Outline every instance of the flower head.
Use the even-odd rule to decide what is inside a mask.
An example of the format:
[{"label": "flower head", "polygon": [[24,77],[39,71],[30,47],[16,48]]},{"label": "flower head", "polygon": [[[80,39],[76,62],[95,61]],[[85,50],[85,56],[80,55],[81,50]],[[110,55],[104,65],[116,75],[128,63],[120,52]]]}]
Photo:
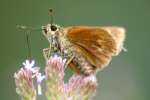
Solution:
[{"label": "flower head", "polygon": [[36,92],[35,88],[33,84],[32,73],[33,72],[24,68],[21,68],[19,71],[14,74],[14,76],[16,84],[16,89],[17,93],[21,96],[23,100],[36,100]]},{"label": "flower head", "polygon": [[17,92],[22,98],[24,100],[36,100],[36,91],[35,87],[33,83],[33,79],[36,75],[36,74],[40,73],[37,71],[39,71],[39,67],[34,67],[35,61],[33,60],[31,61],[27,60],[21,64],[23,64],[23,67],[18,70],[14,75],[15,80],[16,84],[16,88]]},{"label": "flower head", "polygon": [[41,84],[41,82],[45,79],[45,75],[40,74],[42,73],[37,73],[36,77],[38,85],[39,84]]},{"label": "flower head", "polygon": [[78,75],[73,75],[69,80],[69,81],[66,85],[68,94],[70,94],[74,97],[72,98],[77,98],[74,100],[88,100],[86,99],[91,98],[96,90],[97,83],[96,80],[95,75],[86,76]]},{"label": "flower head", "polygon": [[60,57],[56,55],[55,54],[52,58],[51,56],[49,60],[48,58],[47,64],[45,70],[46,77],[47,89],[47,94],[46,92],[48,99],[49,100],[51,98],[53,100],[60,100],[57,98],[61,98],[59,97],[64,98],[60,95],[63,95],[62,91],[61,91],[63,87],[64,83],[64,65],[66,60],[61,58],[62,57]]},{"label": "flower head", "polygon": [[35,63],[35,61],[33,60],[29,61],[31,60],[26,60],[26,61],[21,64],[23,64],[25,69],[30,70],[34,73],[38,72],[39,71],[39,67],[34,67]]},{"label": "flower head", "polygon": [[66,84],[64,81],[64,67],[66,60],[59,56],[54,55],[56,56],[52,57],[48,60],[45,72],[46,72],[47,89],[47,94],[48,100],[50,100],[50,97],[53,100],[59,100],[60,97],[61,99],[62,100],[86,100],[91,97],[93,96],[91,95],[95,92],[97,84],[96,80],[95,75],[88,76],[78,75],[73,75]]},{"label": "flower head", "polygon": [[56,80],[57,79],[61,81],[62,79],[63,81],[64,75],[64,67],[66,60],[67,59],[62,59],[62,58],[56,55],[52,56],[54,57],[50,57],[50,58],[47,62],[46,68],[45,71],[47,78],[54,78],[54,76]]},{"label": "flower head", "polygon": [[33,60],[30,62],[29,60],[25,60],[27,61],[23,62],[24,67],[27,69],[32,69],[33,65],[34,67],[35,61]]},{"label": "flower head", "polygon": [[[37,87],[38,96],[42,94],[42,91],[41,84],[44,79],[46,80],[46,87],[47,85],[46,95],[48,100],[88,100],[92,97],[93,93],[95,93],[97,85],[96,79],[95,75],[91,75],[87,76],[74,74],[75,75],[71,76],[69,80],[65,84],[64,80],[65,72],[64,74],[65,68],[64,68],[66,61],[66,59],[64,59],[60,56],[54,55],[47,60],[46,65],[45,71],[45,75],[43,75],[39,72],[39,68],[38,67],[34,67],[35,61],[31,61],[27,60],[23,63],[24,66],[18,71],[14,74],[15,82],[16,82],[17,92],[22,98],[24,100],[36,100],[36,89],[34,85],[38,86]],[[36,82],[33,82],[33,79],[36,78]]]},{"label": "flower head", "polygon": [[45,75],[40,74],[42,73],[37,73],[36,75],[36,79],[38,87],[38,95],[42,95],[42,91],[41,86],[42,81],[45,79]]}]

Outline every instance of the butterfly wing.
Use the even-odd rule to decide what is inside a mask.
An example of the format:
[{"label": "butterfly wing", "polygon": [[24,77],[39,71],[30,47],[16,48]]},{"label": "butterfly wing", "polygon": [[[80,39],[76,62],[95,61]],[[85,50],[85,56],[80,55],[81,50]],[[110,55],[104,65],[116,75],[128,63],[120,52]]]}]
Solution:
[{"label": "butterfly wing", "polygon": [[73,26],[75,27],[71,27],[65,28],[65,33],[67,38],[74,46],[78,52],[79,53],[80,53],[86,58],[88,62],[94,66],[95,66],[100,69],[102,69],[104,66],[105,65],[109,63],[111,59],[111,57],[118,54],[120,50],[118,50],[118,46],[117,43],[118,43],[115,39],[115,34],[112,34],[110,30],[107,29],[107,27],[101,27],[103,28],[97,27],[79,26]]},{"label": "butterfly wing", "polygon": [[111,26],[107,26],[105,27],[100,27],[103,29],[107,31],[111,34],[112,34],[112,35],[114,38],[116,42],[116,46],[117,50],[116,55],[118,55],[121,51],[123,48],[123,44],[126,36],[125,35],[125,29],[123,27]]}]

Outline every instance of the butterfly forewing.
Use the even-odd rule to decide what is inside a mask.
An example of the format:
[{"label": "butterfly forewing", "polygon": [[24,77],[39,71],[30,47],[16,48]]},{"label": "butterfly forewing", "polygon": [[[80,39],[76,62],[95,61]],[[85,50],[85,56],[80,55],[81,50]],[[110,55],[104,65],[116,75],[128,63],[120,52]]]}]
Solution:
[{"label": "butterfly forewing", "polygon": [[73,27],[65,28],[66,34],[67,39],[73,44],[77,51],[83,55],[87,60],[90,63],[98,68],[102,69],[101,68],[105,65],[108,64],[111,59],[112,56],[116,54],[118,48],[117,47],[117,42],[115,40],[114,36],[104,28],[95,27],[79,26],[75,26]]},{"label": "butterfly forewing", "polygon": [[125,39],[125,29],[123,27],[111,26],[107,26],[105,27],[100,27],[103,29],[109,32],[114,38],[116,42],[116,46],[117,50],[115,55],[118,55],[122,49],[123,48],[123,44]]}]

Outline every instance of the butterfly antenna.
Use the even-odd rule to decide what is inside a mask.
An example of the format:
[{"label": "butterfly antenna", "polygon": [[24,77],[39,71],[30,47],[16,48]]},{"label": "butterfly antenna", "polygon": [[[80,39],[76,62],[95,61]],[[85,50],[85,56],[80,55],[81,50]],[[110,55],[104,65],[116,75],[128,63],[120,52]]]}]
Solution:
[{"label": "butterfly antenna", "polygon": [[31,46],[30,37],[31,31],[33,31],[41,28],[30,28],[26,26],[22,25],[17,25],[16,28],[22,30],[24,30],[26,32],[26,36],[27,50],[27,57],[30,62],[31,62],[32,58],[31,51]]},{"label": "butterfly antenna", "polygon": [[27,50],[28,56],[27,57],[31,63],[32,58],[31,49],[30,34],[30,31],[27,31],[26,36],[27,47],[28,51]]},{"label": "butterfly antenna", "polygon": [[51,20],[50,18],[50,23],[52,26],[53,22],[53,9],[50,8],[49,11]]},{"label": "butterfly antenna", "polygon": [[21,30],[30,31],[36,31],[41,30],[43,29],[39,27],[35,27],[33,28],[34,27],[29,27],[22,25],[17,25],[16,28]]}]

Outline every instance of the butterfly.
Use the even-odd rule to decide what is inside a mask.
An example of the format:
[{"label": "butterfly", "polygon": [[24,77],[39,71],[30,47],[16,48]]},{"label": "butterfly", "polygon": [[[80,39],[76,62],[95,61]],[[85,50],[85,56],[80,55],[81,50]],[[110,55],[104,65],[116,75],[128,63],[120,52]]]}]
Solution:
[{"label": "butterfly", "polygon": [[125,30],[123,27],[115,26],[98,27],[92,26],[73,26],[64,28],[59,26],[60,25],[52,24],[48,24],[42,27],[43,33],[43,34],[47,39],[51,45],[51,50],[55,51],[53,52],[58,52],[60,53],[69,60],[68,64],[76,73],[87,76],[88,75],[94,74],[99,70],[101,70],[108,65],[111,60],[113,56],[116,56],[122,51],[125,38]]}]

